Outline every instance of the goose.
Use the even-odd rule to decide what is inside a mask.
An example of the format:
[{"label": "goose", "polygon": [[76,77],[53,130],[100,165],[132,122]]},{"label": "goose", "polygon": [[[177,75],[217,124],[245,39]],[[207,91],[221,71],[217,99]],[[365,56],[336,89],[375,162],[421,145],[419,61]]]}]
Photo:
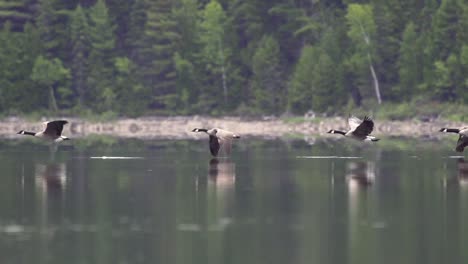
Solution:
[{"label": "goose", "polygon": [[468,146],[468,127],[462,127],[460,128],[442,128],[438,131],[440,132],[449,133],[454,133],[459,134],[459,137],[456,148],[454,149],[458,152],[463,152],[465,147]]},{"label": "goose", "polygon": [[357,140],[366,141],[378,141],[381,139],[368,135],[373,131],[374,123],[372,119],[366,116],[364,117],[364,121],[354,116],[348,117],[348,122],[350,129],[346,132],[332,129],[327,132],[333,134],[340,134]]},{"label": "goose", "polygon": [[69,122],[65,120],[53,120],[55,121],[44,122],[44,130],[39,132],[30,132],[23,130],[20,131],[16,134],[35,136],[43,139],[52,141],[56,142],[60,142],[66,140],[71,140],[67,137],[61,135],[61,134],[63,130],[63,126]]},{"label": "goose", "polygon": [[232,139],[236,139],[240,138],[240,136],[230,131],[225,130],[217,128],[208,129],[200,128],[195,128],[191,131],[194,132],[203,132],[209,135],[209,145],[211,154],[216,157],[218,154],[221,147],[223,147],[224,150],[227,155],[229,155],[231,150],[232,140]]}]

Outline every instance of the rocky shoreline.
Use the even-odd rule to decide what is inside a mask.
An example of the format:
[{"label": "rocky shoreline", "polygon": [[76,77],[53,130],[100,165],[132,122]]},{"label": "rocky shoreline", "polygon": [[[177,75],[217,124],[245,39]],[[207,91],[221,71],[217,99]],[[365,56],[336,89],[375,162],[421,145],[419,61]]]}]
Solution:
[{"label": "rocky shoreline", "polygon": [[[277,118],[269,118],[253,120],[237,117],[224,117],[220,118],[199,116],[178,116],[174,117],[146,117],[134,119],[122,119],[106,122],[93,122],[75,118],[66,118],[70,123],[64,128],[64,134],[76,138],[92,135],[106,135],[125,138],[160,139],[185,139],[200,138],[190,131],[194,128],[203,128],[218,127],[234,131],[243,136],[274,138],[295,135],[332,136],[325,133],[330,129],[347,129],[347,123],[346,118],[341,117],[321,118],[298,122],[287,121]],[[393,136],[418,137],[432,137],[436,138],[442,135],[437,131],[442,127],[461,127],[463,123],[440,120],[425,122],[414,120],[404,121],[376,121],[373,134],[378,137]],[[0,124],[0,137],[7,138],[17,138],[16,133],[21,129],[33,131],[42,130],[44,120],[39,122],[32,122],[19,118],[7,118]]]}]

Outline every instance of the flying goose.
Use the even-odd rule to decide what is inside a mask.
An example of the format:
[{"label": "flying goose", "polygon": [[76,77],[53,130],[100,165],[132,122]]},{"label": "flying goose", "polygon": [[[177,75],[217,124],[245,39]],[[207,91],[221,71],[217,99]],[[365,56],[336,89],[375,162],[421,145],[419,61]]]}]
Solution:
[{"label": "flying goose", "polygon": [[210,151],[213,156],[217,156],[221,147],[223,147],[224,150],[227,155],[229,155],[231,150],[232,140],[232,139],[236,139],[240,138],[240,136],[235,134],[232,132],[225,130],[217,128],[208,129],[200,128],[195,128],[191,131],[194,132],[203,132],[209,135],[209,143]]},{"label": "flying goose", "polygon": [[348,118],[348,123],[350,128],[347,132],[336,130],[333,129],[328,131],[327,133],[336,134],[340,134],[344,136],[350,137],[357,140],[370,141],[376,141],[381,140],[377,138],[369,135],[373,130],[374,126],[374,123],[372,119],[366,116],[365,115],[364,120],[360,120],[359,118],[352,116]]},{"label": "flying goose", "polygon": [[56,142],[60,142],[64,140],[69,140],[69,138],[65,136],[62,136],[61,134],[63,130],[63,126],[69,122],[65,120],[56,120],[54,121],[44,122],[44,126],[45,126],[44,130],[39,132],[30,132],[22,130],[17,133],[18,134],[25,135],[29,135]]},{"label": "flying goose", "polygon": [[465,147],[468,146],[468,127],[462,127],[460,128],[442,128],[439,130],[440,132],[449,133],[454,133],[459,134],[459,137],[456,148],[455,150],[458,152],[463,152]]}]

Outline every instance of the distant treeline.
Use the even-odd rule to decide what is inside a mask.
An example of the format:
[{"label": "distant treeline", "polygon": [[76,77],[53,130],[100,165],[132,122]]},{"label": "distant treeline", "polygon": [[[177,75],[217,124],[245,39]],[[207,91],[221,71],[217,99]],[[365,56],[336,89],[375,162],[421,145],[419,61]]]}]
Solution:
[{"label": "distant treeline", "polygon": [[135,116],[145,113],[188,114],[279,114],[288,112],[300,115],[309,110],[332,113],[341,111],[344,107],[415,101],[464,104],[468,102],[468,2],[460,0],[373,0],[365,1],[253,0],[0,0],[0,112],[5,114],[26,113],[36,111],[58,111],[66,113],[79,113],[86,110],[95,113],[113,112],[120,115]]}]

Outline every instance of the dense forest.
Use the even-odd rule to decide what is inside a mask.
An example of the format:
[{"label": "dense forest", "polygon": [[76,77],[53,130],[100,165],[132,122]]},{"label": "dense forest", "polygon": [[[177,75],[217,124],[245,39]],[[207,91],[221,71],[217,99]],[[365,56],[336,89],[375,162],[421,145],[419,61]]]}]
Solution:
[{"label": "dense forest", "polygon": [[0,0],[0,112],[6,115],[39,111],[74,114],[89,111],[93,113],[113,113],[123,116],[136,116],[144,114],[267,114],[279,115],[284,113],[303,114],[310,110],[321,113],[337,113],[348,107],[383,106],[417,101],[421,104],[437,102],[464,106],[468,101],[468,2],[461,0],[268,0]]}]

